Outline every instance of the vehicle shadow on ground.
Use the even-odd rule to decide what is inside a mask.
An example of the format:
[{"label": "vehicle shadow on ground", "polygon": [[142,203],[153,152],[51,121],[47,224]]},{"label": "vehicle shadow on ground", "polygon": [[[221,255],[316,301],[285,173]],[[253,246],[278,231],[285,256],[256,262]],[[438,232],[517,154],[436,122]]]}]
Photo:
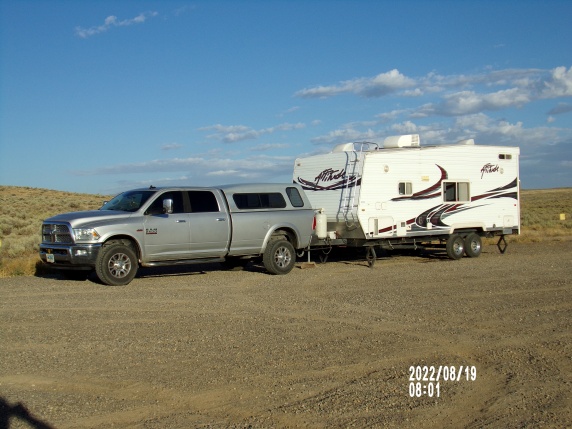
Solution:
[{"label": "vehicle shadow on ground", "polygon": [[[136,278],[172,277],[201,275],[216,271],[244,271],[260,273],[267,273],[261,259],[259,258],[247,261],[240,265],[228,265],[224,263],[209,263],[152,267],[139,267]],[[350,265],[361,265],[368,266],[365,248],[349,247],[334,247],[327,250],[311,250],[310,261],[318,265],[330,263],[340,263]],[[377,263],[411,257],[420,262],[431,262],[449,259],[444,249],[400,249],[388,250],[375,248],[376,256],[375,262]],[[36,270],[35,277],[66,281],[88,281],[93,283],[102,284],[94,272],[81,271],[49,270],[42,266]],[[297,264],[308,262],[308,254],[297,257]]]},{"label": "vehicle shadow on ground", "polygon": [[[368,265],[367,257],[365,248],[347,247],[334,247],[328,251],[316,250],[312,251],[311,256],[311,260],[317,264],[333,262],[342,263],[350,265]],[[426,249],[422,248],[414,249],[399,249],[387,250],[376,247],[375,250],[376,255],[375,262],[389,261],[394,259],[411,257],[424,262],[428,262],[449,259],[445,249]]]},{"label": "vehicle shadow on ground", "polygon": [[31,413],[23,403],[19,403],[12,405],[4,398],[0,396],[0,429],[9,429],[11,419],[13,422],[18,419],[18,428],[23,421],[25,423],[30,427],[38,429],[53,429],[54,427],[38,418]]}]

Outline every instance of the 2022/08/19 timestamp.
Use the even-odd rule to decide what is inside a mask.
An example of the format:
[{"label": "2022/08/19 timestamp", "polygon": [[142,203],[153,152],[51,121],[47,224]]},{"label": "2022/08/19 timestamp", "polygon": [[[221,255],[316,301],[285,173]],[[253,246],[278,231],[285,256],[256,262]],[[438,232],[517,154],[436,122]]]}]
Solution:
[{"label": "2022/08/19 timestamp", "polygon": [[413,365],[409,367],[409,397],[420,397],[424,396],[433,397],[440,397],[441,393],[441,381],[455,382],[466,381],[476,381],[477,375],[477,370],[475,366],[461,366],[448,365],[430,366]]}]

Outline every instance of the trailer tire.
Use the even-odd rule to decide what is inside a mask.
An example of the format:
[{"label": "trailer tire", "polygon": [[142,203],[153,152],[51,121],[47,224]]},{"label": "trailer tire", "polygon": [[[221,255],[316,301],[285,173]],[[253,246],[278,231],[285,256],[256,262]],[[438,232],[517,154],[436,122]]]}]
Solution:
[{"label": "trailer tire", "polygon": [[115,242],[115,243],[103,246],[98,256],[96,263],[96,273],[101,282],[110,286],[121,286],[129,284],[136,275],[138,268],[138,262],[136,254],[131,247],[121,243]]},{"label": "trailer tire", "polygon": [[272,274],[282,275],[290,272],[293,268],[296,261],[295,250],[291,243],[285,240],[279,239],[281,240],[274,240],[269,242],[263,254],[263,263],[266,270]]},{"label": "trailer tire", "polygon": [[472,258],[480,256],[482,249],[482,242],[481,238],[478,234],[474,233],[470,233],[470,234],[466,236],[464,241],[465,249],[465,253],[467,256]]},{"label": "trailer tire", "polygon": [[460,259],[463,255],[465,251],[464,240],[460,235],[456,234],[451,234],[447,240],[446,245],[446,249],[448,257],[452,259],[456,260]]}]

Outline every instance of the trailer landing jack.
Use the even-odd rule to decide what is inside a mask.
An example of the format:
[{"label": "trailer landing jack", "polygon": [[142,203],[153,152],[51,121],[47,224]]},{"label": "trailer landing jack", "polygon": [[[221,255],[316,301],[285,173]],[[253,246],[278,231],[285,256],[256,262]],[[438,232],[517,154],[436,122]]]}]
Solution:
[{"label": "trailer landing jack", "polygon": [[375,250],[373,246],[368,246],[366,250],[366,260],[369,268],[373,268],[374,265],[376,260],[376,254]]},{"label": "trailer landing jack", "polygon": [[497,246],[501,254],[504,254],[508,246],[508,244],[505,239],[505,235],[501,235],[497,243]]}]

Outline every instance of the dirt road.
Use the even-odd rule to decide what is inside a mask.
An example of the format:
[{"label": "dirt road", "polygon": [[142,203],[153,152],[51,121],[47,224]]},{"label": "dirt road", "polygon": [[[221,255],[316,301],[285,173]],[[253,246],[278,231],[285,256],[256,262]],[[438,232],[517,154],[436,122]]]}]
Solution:
[{"label": "dirt road", "polygon": [[0,427],[29,427],[29,422],[60,428],[271,428],[460,427],[477,428],[566,427],[572,423],[572,240],[529,244],[511,244],[504,256],[493,246],[486,246],[480,258],[452,261],[434,253],[422,256],[398,255],[379,259],[371,270],[363,260],[342,255],[312,269],[295,269],[287,276],[271,276],[254,266],[243,272],[221,271],[217,265],[167,272],[145,271],[127,287],[107,287],[89,280],[83,282],[65,281],[56,276],[0,279],[1,348],[0,353]]}]

